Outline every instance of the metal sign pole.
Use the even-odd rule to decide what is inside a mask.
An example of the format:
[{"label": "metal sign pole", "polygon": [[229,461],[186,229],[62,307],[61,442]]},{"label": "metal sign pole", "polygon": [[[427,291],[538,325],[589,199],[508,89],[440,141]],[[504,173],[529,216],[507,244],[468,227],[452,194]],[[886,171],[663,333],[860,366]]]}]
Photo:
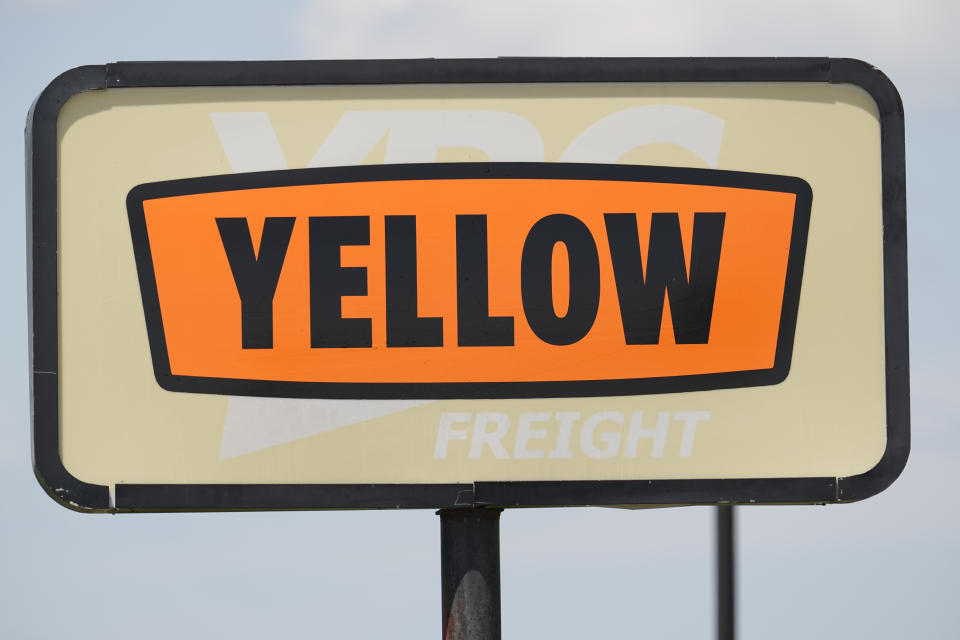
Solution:
[{"label": "metal sign pole", "polygon": [[499,537],[499,520],[502,509],[488,508],[467,508],[463,509],[443,509],[437,512],[441,520],[442,631],[444,640],[501,640]]},{"label": "metal sign pole", "polygon": [[735,534],[734,507],[730,505],[716,507],[717,542],[717,640],[735,640]]}]

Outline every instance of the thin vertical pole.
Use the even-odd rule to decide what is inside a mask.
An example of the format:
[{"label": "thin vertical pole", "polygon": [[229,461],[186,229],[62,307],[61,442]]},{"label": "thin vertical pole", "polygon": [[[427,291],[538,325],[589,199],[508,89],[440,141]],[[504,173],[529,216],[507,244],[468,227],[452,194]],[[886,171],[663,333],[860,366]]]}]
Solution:
[{"label": "thin vertical pole", "polygon": [[734,505],[723,505],[716,508],[717,540],[717,636],[718,640],[734,640],[735,636],[735,532]]},{"label": "thin vertical pole", "polygon": [[501,640],[499,525],[501,509],[465,508],[461,509],[443,509],[438,511],[441,521],[442,640]]}]

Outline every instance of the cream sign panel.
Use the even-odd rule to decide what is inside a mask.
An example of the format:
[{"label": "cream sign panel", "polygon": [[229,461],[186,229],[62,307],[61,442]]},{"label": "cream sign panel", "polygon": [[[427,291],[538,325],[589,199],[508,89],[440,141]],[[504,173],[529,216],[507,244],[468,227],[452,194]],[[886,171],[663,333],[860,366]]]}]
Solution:
[{"label": "cream sign panel", "polygon": [[909,451],[902,112],[894,86],[876,69],[849,59],[635,60],[620,59],[233,63],[129,63],[76,69],[56,79],[36,101],[28,125],[35,465],[42,485],[67,507],[93,511],[569,505],[851,501],[882,491],[900,473]]}]

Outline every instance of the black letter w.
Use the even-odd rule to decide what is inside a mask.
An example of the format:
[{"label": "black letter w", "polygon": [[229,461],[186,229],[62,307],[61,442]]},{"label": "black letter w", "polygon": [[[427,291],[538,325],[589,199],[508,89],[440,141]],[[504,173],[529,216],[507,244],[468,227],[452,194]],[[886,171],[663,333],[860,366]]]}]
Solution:
[{"label": "black letter w", "polygon": [[646,274],[645,278],[639,243],[636,215],[631,213],[604,214],[626,344],[658,344],[663,313],[665,290],[669,299],[675,342],[679,344],[707,344],[709,337],[716,287],[725,217],[725,213],[695,213],[689,275],[688,279],[678,213],[652,213]]}]

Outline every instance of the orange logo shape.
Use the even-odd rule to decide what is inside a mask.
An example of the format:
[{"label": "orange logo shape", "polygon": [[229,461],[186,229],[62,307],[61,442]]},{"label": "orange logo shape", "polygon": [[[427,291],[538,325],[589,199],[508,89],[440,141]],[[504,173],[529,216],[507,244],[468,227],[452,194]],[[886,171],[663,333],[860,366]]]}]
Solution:
[{"label": "orange logo shape", "polygon": [[620,165],[528,163],[452,163],[345,167],[226,175],[144,184],[132,189],[127,204],[154,367],[158,383],[167,390],[225,394],[328,398],[487,398],[628,395],[776,384],[789,372],[812,196],[808,184],[799,178],[727,171]]}]

